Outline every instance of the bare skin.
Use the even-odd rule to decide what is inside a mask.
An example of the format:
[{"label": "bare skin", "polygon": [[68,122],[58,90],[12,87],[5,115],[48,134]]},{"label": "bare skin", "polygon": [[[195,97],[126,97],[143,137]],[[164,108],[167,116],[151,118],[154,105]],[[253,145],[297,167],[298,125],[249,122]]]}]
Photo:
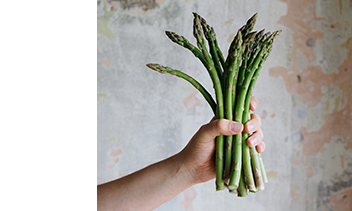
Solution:
[{"label": "bare skin", "polygon": [[[215,139],[219,134],[228,135],[232,135],[240,133],[243,129],[248,133],[253,133],[246,143],[251,147],[256,147],[258,152],[262,152],[266,149],[263,140],[263,132],[261,129],[261,118],[256,114],[251,114],[252,119],[244,125],[236,122],[224,119],[217,120],[213,119],[209,123],[202,126],[192,138],[184,149],[173,156],[119,179],[97,186],[97,202],[98,210],[103,211],[118,210],[123,211],[131,210],[135,211],[144,210],[153,210],[195,184],[202,183],[214,179],[216,175],[214,154],[215,148]],[[257,98],[252,97],[250,109],[254,111],[258,104]]]}]

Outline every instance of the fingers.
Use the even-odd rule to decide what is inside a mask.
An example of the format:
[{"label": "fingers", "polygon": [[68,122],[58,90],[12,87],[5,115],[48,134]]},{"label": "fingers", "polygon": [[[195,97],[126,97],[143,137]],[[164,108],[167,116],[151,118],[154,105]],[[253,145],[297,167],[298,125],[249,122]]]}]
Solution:
[{"label": "fingers", "polygon": [[[213,119],[207,124],[202,126],[199,130],[195,135],[194,138],[198,139],[198,142],[203,143],[207,143],[212,141],[218,136],[222,134],[227,136],[232,135],[239,134],[244,129],[246,133],[253,133],[247,140],[248,146],[252,147],[256,147],[257,151],[260,153],[264,151],[266,147],[263,141],[264,136],[261,128],[261,119],[258,115],[253,113],[250,120],[243,126],[242,124],[230,120],[224,119]],[[252,101],[256,103],[256,100],[253,96]]]},{"label": "fingers", "polygon": [[[264,136],[263,133],[262,129],[260,128],[259,130],[254,133],[247,139],[247,143],[249,147],[254,147],[260,145],[263,141]],[[261,148],[264,146],[259,147]],[[265,149],[265,146],[264,147]]]},{"label": "fingers", "polygon": [[245,131],[248,133],[252,133],[258,130],[261,126],[261,120],[260,116],[254,113],[252,115],[251,113],[251,118],[245,125]]},{"label": "fingers", "polygon": [[264,152],[264,151],[266,147],[265,143],[263,142],[262,142],[256,146],[257,152],[261,153]]},{"label": "fingers", "polygon": [[201,142],[208,142],[212,141],[218,136],[222,134],[223,135],[232,135],[239,134],[243,129],[243,125],[239,123],[230,120],[224,119],[216,119],[207,124],[202,126],[199,130],[196,135],[196,138]]},{"label": "fingers", "polygon": [[246,123],[245,126],[245,131],[248,133],[254,133],[247,139],[247,143],[249,147],[256,147],[257,151],[260,153],[264,151],[266,146],[265,147],[265,143],[263,141],[264,135],[262,129],[260,128],[261,126],[261,121],[260,117],[256,114],[251,114],[251,120]]},{"label": "fingers", "polygon": [[257,109],[258,104],[258,100],[253,96],[251,98],[250,106],[250,110],[255,111],[256,107]]}]

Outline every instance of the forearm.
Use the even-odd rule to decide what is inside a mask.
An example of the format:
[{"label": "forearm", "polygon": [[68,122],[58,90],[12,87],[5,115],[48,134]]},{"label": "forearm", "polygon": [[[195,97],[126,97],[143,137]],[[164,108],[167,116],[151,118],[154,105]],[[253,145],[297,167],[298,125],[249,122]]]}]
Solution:
[{"label": "forearm", "polygon": [[[135,211],[144,210],[153,210],[176,196],[188,188],[196,184],[208,181],[215,178],[215,164],[214,162],[215,138],[221,134],[229,136],[241,133],[243,129],[242,124],[225,119],[214,119],[209,123],[201,127],[186,146],[181,152],[171,157],[157,163],[151,165],[141,170],[111,182],[97,186],[98,211],[117,210],[126,211],[131,210]],[[253,138],[251,145],[253,147],[262,143],[263,136],[260,127],[260,120],[259,116],[253,116],[252,120],[248,121],[246,125],[246,131],[253,134]],[[248,129],[249,123],[253,124],[253,131]]]},{"label": "forearm", "polygon": [[153,210],[176,196],[180,193],[196,183],[189,171],[182,161],[182,155],[178,154],[167,159],[154,164],[132,174],[126,176],[114,181],[97,186],[98,202],[98,210],[131,210],[135,211],[142,210]]}]

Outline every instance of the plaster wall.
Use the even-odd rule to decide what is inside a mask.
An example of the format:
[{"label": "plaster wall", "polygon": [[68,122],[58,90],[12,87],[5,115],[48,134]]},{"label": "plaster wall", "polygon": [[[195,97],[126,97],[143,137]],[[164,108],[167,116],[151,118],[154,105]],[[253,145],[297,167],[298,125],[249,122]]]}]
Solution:
[{"label": "plaster wall", "polygon": [[236,31],[255,13],[259,15],[254,30],[273,31],[279,29],[283,30],[261,72],[254,93],[259,101],[257,112],[262,117],[262,128],[265,135],[266,151],[262,154],[269,179],[266,190],[240,198],[225,191],[216,192],[213,180],[190,188],[157,209],[172,211],[211,210],[237,210],[280,211],[285,210],[348,211],[352,210],[352,0],[271,0],[265,1],[253,0],[243,1],[227,0],[211,1],[189,0],[119,0],[115,1],[97,0],[97,40],[97,74],[98,78],[97,99],[98,135],[97,140],[98,160],[97,173],[98,179],[97,184],[101,184],[128,174],[168,157],[180,151],[202,124],[207,123],[212,117],[212,111],[200,94],[188,83],[170,75],[163,75],[146,68],[145,63],[158,63],[181,70],[198,79],[208,90],[212,90],[212,85],[208,75],[200,62],[188,51],[173,43],[165,36],[164,31],[173,31],[184,36],[195,44],[192,33],[193,16],[191,12],[196,12],[206,19],[215,29],[220,47],[225,53]]}]

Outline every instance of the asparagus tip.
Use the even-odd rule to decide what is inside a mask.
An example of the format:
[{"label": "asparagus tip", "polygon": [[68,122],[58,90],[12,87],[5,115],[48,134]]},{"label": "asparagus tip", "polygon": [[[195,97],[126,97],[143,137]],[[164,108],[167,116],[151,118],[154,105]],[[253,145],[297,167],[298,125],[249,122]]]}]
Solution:
[{"label": "asparagus tip", "polygon": [[198,17],[199,16],[196,12],[192,12],[192,13],[194,17]]},{"label": "asparagus tip", "polygon": [[255,13],[252,17],[251,19],[256,20],[258,16],[258,13]]},{"label": "asparagus tip", "polygon": [[150,64],[146,64],[146,66],[152,69],[153,65],[152,63],[148,63]]},{"label": "asparagus tip", "polygon": [[148,63],[150,64],[146,64],[146,66],[153,70],[154,70],[160,73],[167,73],[166,69],[168,68],[166,67],[164,67],[161,65],[153,63]]}]

